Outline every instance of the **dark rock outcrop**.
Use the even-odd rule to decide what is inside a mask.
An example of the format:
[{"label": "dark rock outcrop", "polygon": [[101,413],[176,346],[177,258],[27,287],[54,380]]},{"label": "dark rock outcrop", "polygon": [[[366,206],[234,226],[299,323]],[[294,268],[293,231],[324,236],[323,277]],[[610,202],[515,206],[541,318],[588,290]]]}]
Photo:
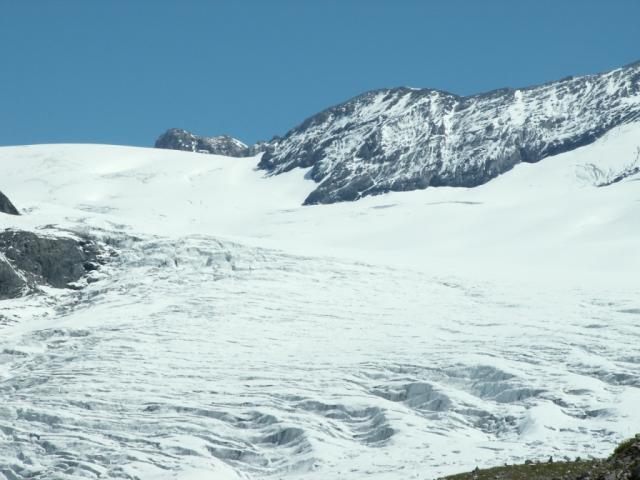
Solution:
[{"label": "dark rock outcrop", "polygon": [[234,157],[244,157],[252,155],[251,150],[242,142],[232,137],[225,135],[210,137],[201,137],[182,129],[173,128],[168,130],[157,139],[155,143],[156,148],[170,149],[222,155]]},{"label": "dark rock outcrop", "polygon": [[0,193],[0,213],[4,213],[14,215],[19,215],[19,211],[17,209],[5,195],[1,192]]},{"label": "dark rock outcrop", "polygon": [[71,238],[45,236],[26,231],[6,230],[0,233],[0,299],[13,298],[36,290],[39,285],[46,285],[58,288],[67,288],[90,271],[97,269],[102,262],[100,254],[100,249],[96,243],[87,239],[79,240]]}]

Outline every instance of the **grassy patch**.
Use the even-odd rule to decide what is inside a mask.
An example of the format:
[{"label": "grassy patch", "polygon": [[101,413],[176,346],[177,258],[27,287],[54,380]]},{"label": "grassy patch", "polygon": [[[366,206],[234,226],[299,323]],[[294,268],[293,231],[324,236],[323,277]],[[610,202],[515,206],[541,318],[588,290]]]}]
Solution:
[{"label": "grassy patch", "polygon": [[550,463],[539,463],[512,465],[491,468],[445,477],[449,480],[528,480],[575,479],[591,472],[600,465],[600,460],[590,460],[588,461],[556,462]]},{"label": "grassy patch", "polygon": [[629,438],[618,445],[614,451],[613,456],[619,456],[623,454],[631,448],[638,440],[634,438]]},{"label": "grassy patch", "polygon": [[613,453],[608,459],[592,460],[582,460],[541,463],[528,462],[518,465],[508,465],[464,473],[446,477],[442,480],[590,480],[621,479],[640,480],[640,435],[635,435],[637,437],[626,440],[617,446]]}]

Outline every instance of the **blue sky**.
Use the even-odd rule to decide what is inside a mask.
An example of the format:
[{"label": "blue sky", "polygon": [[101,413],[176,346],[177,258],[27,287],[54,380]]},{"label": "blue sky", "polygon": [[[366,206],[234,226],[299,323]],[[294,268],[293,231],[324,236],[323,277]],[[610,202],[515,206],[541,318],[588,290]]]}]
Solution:
[{"label": "blue sky", "polygon": [[157,0],[0,0],[0,145],[71,142],[152,145],[156,137],[169,127],[180,127],[205,135],[228,133],[250,143],[284,133],[311,114],[370,89],[402,85],[437,88],[463,95],[508,86],[525,86],[573,75],[598,72],[640,60],[639,26],[640,2],[636,0],[485,0],[393,0],[257,0],[253,1]]}]

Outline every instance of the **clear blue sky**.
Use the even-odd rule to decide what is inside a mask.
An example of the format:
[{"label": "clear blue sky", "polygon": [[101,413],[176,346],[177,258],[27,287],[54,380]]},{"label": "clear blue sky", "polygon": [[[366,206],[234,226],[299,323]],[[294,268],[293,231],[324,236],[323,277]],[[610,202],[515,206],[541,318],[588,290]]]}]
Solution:
[{"label": "clear blue sky", "polygon": [[311,114],[370,89],[402,85],[437,88],[464,95],[507,86],[525,86],[579,74],[598,72],[640,60],[640,1],[636,0],[270,0],[106,0],[0,0],[0,145],[60,142],[80,142],[149,145],[168,127],[180,127],[205,135],[228,133],[250,143],[284,133]]}]

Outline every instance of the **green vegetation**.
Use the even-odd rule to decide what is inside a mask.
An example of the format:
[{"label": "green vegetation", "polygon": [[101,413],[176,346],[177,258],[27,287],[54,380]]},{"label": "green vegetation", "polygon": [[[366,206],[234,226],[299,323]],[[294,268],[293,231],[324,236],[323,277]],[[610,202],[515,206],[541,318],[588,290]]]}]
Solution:
[{"label": "green vegetation", "polygon": [[629,450],[638,440],[637,438],[629,438],[618,445],[614,451],[613,455],[614,457],[619,456],[623,454]]},{"label": "green vegetation", "polygon": [[590,460],[560,461],[556,462],[551,459],[544,463],[527,462],[519,465],[508,465],[486,469],[475,469],[474,471],[446,477],[442,480],[640,480],[640,434],[635,437],[622,442],[608,459]]}]

